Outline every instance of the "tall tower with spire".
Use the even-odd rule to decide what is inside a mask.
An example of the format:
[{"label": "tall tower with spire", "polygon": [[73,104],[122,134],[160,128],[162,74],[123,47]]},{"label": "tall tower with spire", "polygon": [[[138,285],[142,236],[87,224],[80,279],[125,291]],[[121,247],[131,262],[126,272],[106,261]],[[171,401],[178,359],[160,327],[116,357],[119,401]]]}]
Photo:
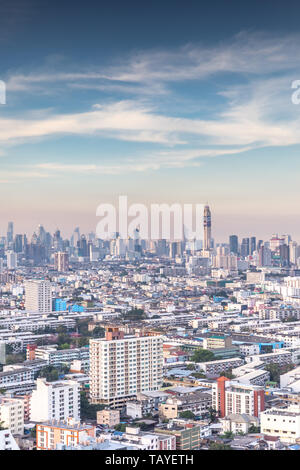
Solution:
[{"label": "tall tower with spire", "polygon": [[210,209],[208,205],[207,204],[204,208],[204,237],[203,250],[205,251],[209,251],[211,247],[211,213]]}]

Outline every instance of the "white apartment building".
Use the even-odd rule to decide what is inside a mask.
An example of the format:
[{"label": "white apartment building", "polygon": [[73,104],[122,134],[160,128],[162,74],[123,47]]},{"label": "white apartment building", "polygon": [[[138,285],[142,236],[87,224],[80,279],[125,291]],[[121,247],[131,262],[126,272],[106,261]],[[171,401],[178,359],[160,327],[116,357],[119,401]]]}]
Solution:
[{"label": "white apartment building", "polygon": [[22,400],[15,399],[9,398],[0,398],[0,422],[3,422],[4,426],[10,430],[13,435],[20,434],[18,435],[23,435],[24,431],[24,405]]},{"label": "white apartment building", "polygon": [[259,354],[260,350],[259,344],[257,343],[242,343],[244,344],[239,344],[240,353],[244,356],[250,356]]},{"label": "white apartment building", "polygon": [[52,301],[51,284],[49,281],[41,280],[31,280],[25,282],[25,309],[29,312],[48,313],[52,313]]},{"label": "white apartment building", "polygon": [[288,388],[294,392],[300,392],[300,367],[298,367],[284,374],[280,375],[280,387],[281,389],[286,388]]},{"label": "white apartment building", "polygon": [[42,346],[35,349],[35,358],[45,360],[49,365],[53,365],[55,366],[66,363],[70,363],[75,360],[79,360],[83,361],[84,368],[88,370],[89,362],[89,348],[85,347],[80,348],[66,349],[58,350],[56,345],[46,346]]},{"label": "white apartment building", "polygon": [[43,422],[54,420],[62,421],[72,417],[76,421],[80,421],[80,385],[75,381],[70,380],[68,381],[46,382],[45,378],[39,378],[37,381],[37,389],[32,392],[30,403],[30,418],[32,421]]},{"label": "white apartment building", "polygon": [[282,409],[272,408],[261,413],[261,432],[267,435],[279,437],[282,442],[289,443],[295,443],[296,439],[300,438],[300,411],[299,407],[292,406],[287,409]]},{"label": "white apartment building", "polygon": [[292,352],[288,350],[284,349],[278,349],[280,350],[275,350],[274,349],[272,353],[260,354],[258,357],[257,355],[251,356],[247,356],[244,360],[248,363],[258,361],[258,360],[265,363],[266,364],[275,363],[280,365],[287,364],[292,362]]},{"label": "white apartment building", "polygon": [[236,381],[231,381],[225,377],[221,377],[217,379],[216,383],[212,384],[212,407],[218,411],[219,417],[222,418],[230,414],[245,414],[251,416],[259,417],[260,413],[264,410],[264,389],[262,386],[243,384]]},{"label": "white apartment building", "polygon": [[198,370],[202,370],[205,374],[216,375],[218,375],[223,372],[236,367],[243,365],[244,362],[243,359],[237,357],[237,358],[224,359],[206,362],[197,363],[196,365]]},{"label": "white apartment building", "polygon": [[128,336],[124,337],[124,333],[117,328],[107,328],[105,338],[90,340],[90,395],[92,403],[103,403],[115,408],[123,406],[129,397],[135,397],[138,392],[158,390],[162,384],[163,360],[163,340],[161,336]]},{"label": "white apartment building", "polygon": [[6,389],[10,388],[15,385],[21,385],[25,383],[32,383],[34,379],[34,371],[27,367],[19,367],[11,370],[6,370],[6,369],[2,372],[0,372],[0,388]]}]

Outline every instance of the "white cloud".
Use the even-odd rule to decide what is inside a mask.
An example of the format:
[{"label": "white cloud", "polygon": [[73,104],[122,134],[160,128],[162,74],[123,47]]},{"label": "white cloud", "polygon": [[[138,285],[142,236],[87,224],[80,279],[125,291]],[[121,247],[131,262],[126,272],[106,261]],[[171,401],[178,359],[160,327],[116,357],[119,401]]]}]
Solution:
[{"label": "white cloud", "polygon": [[[85,89],[123,92],[132,97],[135,93],[139,99],[118,100],[97,104],[82,112],[59,113],[52,109],[28,112],[26,117],[0,118],[0,146],[5,147],[61,135],[96,135],[131,142],[156,144],[157,151],[130,159],[119,158],[111,165],[102,165],[41,163],[40,169],[61,172],[101,172],[105,174],[118,174],[125,171],[140,171],[153,170],[165,167],[176,168],[200,164],[199,160],[215,156],[241,153],[254,148],[300,144],[300,107],[291,104],[291,81],[298,78],[295,58],[299,55],[300,35],[288,35],[279,38],[265,35],[240,33],[230,42],[212,47],[189,45],[174,51],[154,51],[137,53],[122,64],[83,71],[55,71],[48,66],[30,74],[20,73],[10,76],[6,87],[12,92],[29,90],[43,92],[57,91],[57,86],[76,90]],[[175,101],[180,91],[175,92],[170,85],[175,82],[184,82],[188,88],[188,80],[212,80],[234,73],[241,80],[229,81],[215,92],[222,102],[218,106],[218,113],[213,108],[212,117],[205,111],[198,110],[198,117],[181,117],[183,112],[170,113],[164,101],[160,106],[159,99],[162,95],[167,95],[170,102]]]}]

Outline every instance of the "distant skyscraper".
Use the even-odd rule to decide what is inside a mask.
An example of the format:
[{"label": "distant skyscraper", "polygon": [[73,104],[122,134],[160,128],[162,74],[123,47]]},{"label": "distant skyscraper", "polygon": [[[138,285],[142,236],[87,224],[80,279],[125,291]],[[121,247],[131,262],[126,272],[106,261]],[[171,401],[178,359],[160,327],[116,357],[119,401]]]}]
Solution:
[{"label": "distant skyscraper", "polygon": [[72,246],[77,247],[80,240],[80,231],[79,227],[76,227],[74,230],[72,237]]},{"label": "distant skyscraper", "polygon": [[210,209],[208,205],[207,204],[204,208],[204,242],[203,249],[206,251],[210,250],[211,246],[211,214]]},{"label": "distant skyscraper", "polygon": [[24,240],[23,235],[19,234],[18,233],[15,237],[14,246],[14,250],[16,253],[20,253],[24,251]]},{"label": "distant skyscraper", "polygon": [[290,262],[294,264],[296,264],[297,260],[297,250],[298,246],[296,242],[290,241],[289,244],[289,252]]},{"label": "distant skyscraper", "polygon": [[251,237],[250,242],[250,253],[251,255],[255,252],[253,251],[256,251],[256,237]]},{"label": "distant skyscraper", "polygon": [[230,253],[238,254],[238,236],[236,235],[232,235],[229,237]]},{"label": "distant skyscraper", "polygon": [[87,241],[85,235],[81,235],[79,242],[77,243],[78,249],[78,256],[81,257],[87,257],[89,253],[88,252],[88,246]]},{"label": "distant skyscraper", "polygon": [[258,240],[256,249],[257,251],[258,253],[260,249],[260,248],[263,244],[263,240]]},{"label": "distant skyscraper", "polygon": [[17,268],[17,256],[14,252],[9,250],[8,252],[7,250],[7,268],[11,270],[13,270]]},{"label": "distant skyscraper", "polygon": [[259,266],[262,267],[267,266],[271,266],[271,251],[267,246],[263,245],[261,245],[259,251]]},{"label": "distant skyscraper", "polygon": [[289,246],[285,244],[280,246],[280,251],[279,249],[280,256],[280,260],[281,266],[285,267],[289,266],[290,262],[290,253]]},{"label": "distant skyscraper", "polygon": [[9,222],[8,224],[7,235],[7,246],[11,246],[13,242],[13,238],[14,228],[13,222]]},{"label": "distant skyscraper", "polygon": [[40,243],[44,244],[45,242],[46,232],[42,225],[39,225],[38,228],[38,238],[40,242]]},{"label": "distant skyscraper", "polygon": [[250,252],[250,242],[249,238],[244,238],[242,239],[241,248],[241,256],[245,258],[245,257],[249,256]]}]

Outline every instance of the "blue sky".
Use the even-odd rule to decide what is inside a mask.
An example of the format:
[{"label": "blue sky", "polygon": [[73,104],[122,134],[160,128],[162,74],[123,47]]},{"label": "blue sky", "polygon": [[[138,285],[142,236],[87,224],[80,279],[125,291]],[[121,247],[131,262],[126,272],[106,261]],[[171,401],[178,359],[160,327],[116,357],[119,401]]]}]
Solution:
[{"label": "blue sky", "polygon": [[213,234],[219,242],[232,233],[266,238],[274,232],[290,233],[300,241],[299,208],[299,189],[300,107],[291,103],[291,83],[300,78],[300,35],[298,21],[300,8],[296,1],[278,2],[274,1],[252,2],[247,6],[235,1],[211,1],[206,5],[199,1],[103,2],[80,2],[33,0],[0,0],[0,77],[7,85],[7,104],[0,106],[0,185],[2,233],[8,220],[14,220],[17,232],[30,231],[40,223],[53,230],[59,227],[68,235],[77,224],[84,230],[94,230],[97,223],[96,208],[102,202],[116,203],[119,194],[128,195],[129,202],[150,203],[210,203],[213,217]]}]

